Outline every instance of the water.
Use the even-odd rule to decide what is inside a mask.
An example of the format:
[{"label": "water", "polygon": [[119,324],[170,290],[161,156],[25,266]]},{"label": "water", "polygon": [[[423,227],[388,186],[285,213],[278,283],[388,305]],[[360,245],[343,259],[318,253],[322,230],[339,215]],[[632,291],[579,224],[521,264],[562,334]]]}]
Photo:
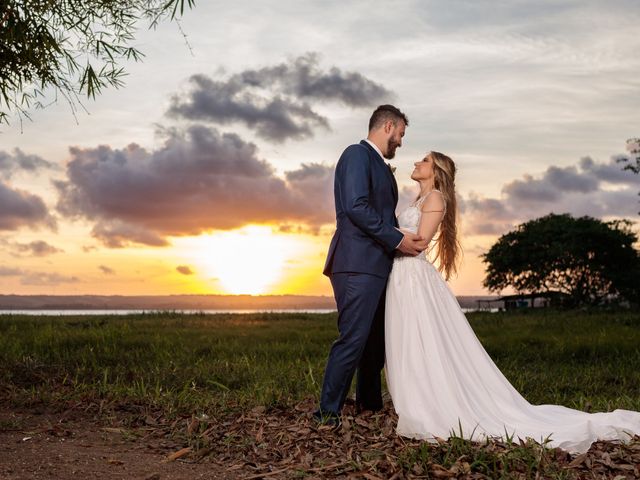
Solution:
[{"label": "water", "polygon": [[[227,313],[240,314],[263,313],[335,313],[336,309],[199,309],[177,309],[173,310],[141,309],[31,309],[18,309],[14,310],[0,310],[0,315],[26,315],[41,316],[45,315],[56,316],[64,316],[119,315],[146,314],[153,314],[167,312],[185,314],[216,314]],[[478,311],[478,308],[462,308],[464,313],[468,313]],[[489,312],[497,312],[498,308],[491,308]]]},{"label": "water", "polygon": [[120,315],[143,314],[153,314],[167,312],[185,314],[209,314],[232,313],[242,314],[257,313],[327,313],[336,312],[336,309],[165,309],[161,310],[155,309],[31,309],[18,309],[14,310],[0,310],[0,315],[32,315],[36,316],[43,315],[61,316],[74,315]]}]

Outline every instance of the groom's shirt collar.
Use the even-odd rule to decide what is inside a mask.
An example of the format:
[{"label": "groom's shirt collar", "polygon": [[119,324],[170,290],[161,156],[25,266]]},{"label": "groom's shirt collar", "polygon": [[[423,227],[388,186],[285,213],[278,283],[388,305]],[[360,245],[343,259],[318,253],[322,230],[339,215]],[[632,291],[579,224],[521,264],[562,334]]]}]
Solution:
[{"label": "groom's shirt collar", "polygon": [[364,141],[371,145],[373,149],[377,152],[383,161],[384,161],[384,157],[382,153],[378,147],[374,143],[367,139],[364,139]]}]

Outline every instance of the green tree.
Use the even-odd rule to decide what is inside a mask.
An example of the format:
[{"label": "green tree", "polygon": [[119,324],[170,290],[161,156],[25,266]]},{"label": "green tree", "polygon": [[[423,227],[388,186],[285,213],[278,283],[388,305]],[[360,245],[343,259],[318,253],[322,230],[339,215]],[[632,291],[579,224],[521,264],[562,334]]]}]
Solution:
[{"label": "green tree", "polygon": [[521,224],[514,230],[500,237],[487,253],[482,256],[487,266],[484,284],[490,291],[499,291],[510,286],[520,293],[534,293],[561,292],[568,295],[576,305],[599,304],[610,295],[636,303],[640,296],[640,253],[633,247],[639,238],[630,228],[631,222],[624,220],[606,222],[586,216],[575,218],[567,214],[552,214]]},{"label": "green tree", "polygon": [[123,85],[124,69],[121,65],[123,60],[131,59],[138,61],[143,57],[143,53],[131,45],[140,22],[146,22],[150,28],[154,28],[163,20],[177,20],[184,12],[186,6],[193,7],[193,0],[0,0],[0,123],[7,123],[11,112],[16,112],[20,118],[29,116],[28,109],[32,107],[41,108],[45,89],[51,88],[68,101],[74,114],[82,96],[93,98],[106,87],[119,87]]}]

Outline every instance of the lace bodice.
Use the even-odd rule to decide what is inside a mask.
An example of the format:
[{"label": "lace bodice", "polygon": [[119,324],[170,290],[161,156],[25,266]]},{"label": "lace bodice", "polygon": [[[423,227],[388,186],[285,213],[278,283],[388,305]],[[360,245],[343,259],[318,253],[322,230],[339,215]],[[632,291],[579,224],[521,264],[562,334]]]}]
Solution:
[{"label": "lace bodice", "polygon": [[420,206],[417,202],[421,200],[420,199],[415,202],[403,210],[398,216],[398,223],[400,228],[402,229],[411,231],[413,233],[417,233],[419,222],[421,215]]},{"label": "lace bodice", "polygon": [[[401,212],[398,216],[398,220],[399,228],[409,231],[413,233],[417,233],[420,220],[422,214],[421,207],[427,197],[435,191],[441,193],[439,190],[432,190],[432,191],[419,198]],[[433,248],[437,243],[439,236],[439,229],[438,229],[424,255],[419,255],[413,258],[419,258],[423,259],[428,257]],[[445,211],[441,214],[443,219],[446,211],[446,202],[444,207]]]},{"label": "lace bodice", "polygon": [[[411,231],[413,233],[417,233],[419,222],[422,214],[421,207],[425,199],[434,191],[440,193],[439,190],[432,190],[424,196],[419,198],[413,203],[401,212],[398,216],[398,223],[400,228]],[[443,218],[446,211],[446,203],[445,205],[445,212],[443,212]],[[438,241],[435,235],[433,241]]]}]

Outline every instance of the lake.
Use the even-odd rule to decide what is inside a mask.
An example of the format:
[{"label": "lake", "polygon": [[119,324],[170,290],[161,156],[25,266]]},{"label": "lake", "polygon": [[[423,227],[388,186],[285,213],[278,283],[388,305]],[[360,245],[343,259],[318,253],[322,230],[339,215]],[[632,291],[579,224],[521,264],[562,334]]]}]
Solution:
[{"label": "lake", "polygon": [[[0,310],[0,315],[32,315],[36,316],[49,315],[57,316],[78,315],[125,315],[166,312],[173,312],[183,314],[221,314],[225,313],[242,314],[267,313],[332,313],[337,311],[334,309],[199,309],[172,309],[168,310],[162,309],[155,310],[151,309],[16,309],[14,310]],[[478,311],[476,308],[462,308],[463,312],[468,313]],[[497,308],[483,311],[498,312]]]}]

